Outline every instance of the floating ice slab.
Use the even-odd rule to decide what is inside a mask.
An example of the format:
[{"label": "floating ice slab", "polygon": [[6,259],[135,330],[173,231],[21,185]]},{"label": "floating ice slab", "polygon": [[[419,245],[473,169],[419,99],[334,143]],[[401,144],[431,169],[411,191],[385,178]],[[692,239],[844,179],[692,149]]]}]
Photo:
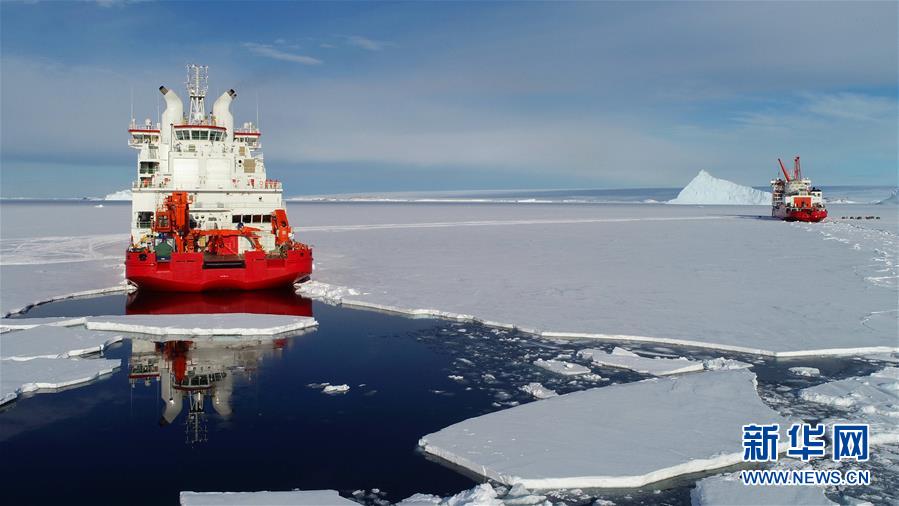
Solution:
[{"label": "floating ice slab", "polygon": [[3,360],[0,364],[2,371],[0,378],[0,404],[12,401],[20,394],[43,389],[57,389],[91,381],[116,370],[120,365],[120,360],[98,359],[59,359],[37,358],[32,360],[22,361]]},{"label": "floating ice slab", "polygon": [[799,376],[808,377],[816,377],[820,375],[820,371],[818,368],[810,367],[792,367],[788,369],[792,374]]},{"label": "floating ice slab", "polygon": [[356,502],[343,498],[335,490],[319,490],[307,491],[296,490],[290,491],[226,492],[180,492],[180,506],[311,506],[339,506],[348,505],[359,506]]},{"label": "floating ice slab", "polygon": [[644,374],[660,376],[705,370],[703,363],[682,358],[671,359],[667,358],[652,358],[642,357],[622,348],[616,347],[610,354],[603,350],[591,348],[580,350],[577,354],[583,358],[592,359],[593,363],[602,366],[627,369]]},{"label": "floating ice slab", "polygon": [[83,325],[86,321],[86,317],[46,317],[44,318],[4,318],[0,319],[0,329],[28,329],[43,325],[66,327],[79,325]]},{"label": "floating ice slab", "polygon": [[71,328],[47,325],[41,325],[28,329],[0,334],[0,357],[5,360],[27,360],[37,358],[64,358],[100,352],[111,344],[122,340],[122,336],[113,335],[106,333],[88,330],[84,328]]},{"label": "floating ice slab", "polygon": [[823,487],[807,486],[747,486],[740,481],[738,473],[707,477],[697,482],[695,489],[691,491],[691,500],[692,506],[748,506],[771,505],[824,506],[837,505],[825,496]]},{"label": "floating ice slab", "polygon": [[727,205],[771,205],[772,194],[726,180],[717,178],[702,169],[687,186],[681,190],[676,198],[667,202],[671,204]]},{"label": "floating ice slab", "polygon": [[[396,504],[396,506],[430,506],[434,505],[449,506],[465,506],[469,505],[486,506],[505,506],[507,503],[497,497],[497,492],[488,484],[484,483],[446,498],[430,494],[416,494]],[[516,499],[522,499],[518,502],[511,502],[507,504],[543,504],[544,496],[531,496],[524,497],[516,497]],[[527,499],[535,499],[530,501]]]},{"label": "floating ice slab", "polygon": [[89,317],[86,323],[88,329],[95,330],[116,331],[155,335],[226,336],[238,335],[243,336],[267,336],[297,331],[314,327],[318,324],[313,318],[279,315],[234,313],[232,314],[190,314],[168,315],[121,315]]},{"label": "floating ice slab", "polygon": [[537,382],[532,382],[519,388],[526,393],[527,393],[538,399],[544,399],[557,396],[557,392],[551,389],[545,388],[541,383]]},{"label": "floating ice slab", "polygon": [[849,378],[819,385],[801,390],[799,395],[803,400],[831,406],[846,412],[846,416],[832,418],[826,422],[847,421],[853,423],[870,423],[870,443],[896,444],[899,440],[899,367],[888,367],[869,376]]},{"label": "floating ice slab", "polygon": [[647,380],[581,391],[530,403],[464,421],[422,438],[419,442],[424,451],[478,474],[508,485],[520,484],[530,489],[610,487],[637,487],[676,476],[741,463],[740,427],[747,422],[789,425],[788,421],[762,403],[756,391],[755,375],[745,368]]},{"label": "floating ice slab", "polygon": [[539,359],[533,364],[554,373],[564,376],[575,376],[590,373],[590,369],[581,365],[554,359],[548,360]]}]

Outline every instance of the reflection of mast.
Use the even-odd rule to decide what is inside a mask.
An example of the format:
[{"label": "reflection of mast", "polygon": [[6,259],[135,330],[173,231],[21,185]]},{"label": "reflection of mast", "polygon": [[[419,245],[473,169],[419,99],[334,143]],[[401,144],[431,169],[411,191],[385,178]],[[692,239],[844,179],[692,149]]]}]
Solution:
[{"label": "reflection of mast", "polygon": [[170,341],[157,343],[136,339],[132,343],[132,353],[129,366],[132,387],[142,378],[148,387],[151,378],[159,378],[159,394],[164,405],[159,422],[160,426],[166,426],[175,422],[182,412],[184,401],[188,402],[188,412],[185,422],[185,440],[187,444],[207,442],[208,437],[208,414],[206,410],[206,399],[210,397],[210,402],[215,413],[224,418],[230,417],[232,413],[231,400],[234,379],[233,372],[238,371],[247,374],[256,369],[264,354],[285,346],[287,340],[231,342],[226,343],[203,341]]}]

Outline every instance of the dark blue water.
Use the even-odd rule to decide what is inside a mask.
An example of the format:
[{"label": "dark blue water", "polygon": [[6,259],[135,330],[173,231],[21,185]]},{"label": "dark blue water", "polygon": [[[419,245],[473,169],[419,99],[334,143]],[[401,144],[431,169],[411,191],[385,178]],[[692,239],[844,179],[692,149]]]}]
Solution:
[{"label": "dark blue water", "polygon": [[[622,370],[594,368],[604,379],[560,377],[532,365],[537,358],[576,360],[575,351],[587,346],[611,349],[614,343],[547,341],[510,331],[430,319],[415,319],[330,306],[303,299],[290,292],[263,292],[254,294],[116,295],[60,301],[35,307],[25,317],[137,313],[231,311],[313,315],[321,325],[314,331],[273,341],[222,344],[203,341],[161,344],[141,339],[127,340],[104,354],[123,361],[119,372],[84,387],[23,397],[0,414],[0,476],[5,477],[4,504],[175,504],[181,490],[224,491],[335,489],[347,498],[362,489],[364,501],[397,501],[419,492],[446,496],[474,486],[475,481],[425,458],[415,450],[419,437],[468,418],[534,400],[518,388],[534,380],[560,393],[644,379],[640,374]],[[729,358],[753,363],[762,397],[776,409],[809,418],[829,416],[826,411],[804,411],[796,397],[798,390],[818,383],[871,373],[883,365],[854,359],[825,358],[779,361],[724,353]],[[550,492],[551,500],[573,504],[589,503],[598,496],[622,504],[687,504],[695,476],[656,484],[634,491]],[[723,355],[713,351],[628,344],[631,349],[646,354],[712,358]],[[805,378],[789,374],[787,367],[818,366],[823,377]],[[350,385],[346,394],[325,395],[318,383]],[[876,475],[896,482],[896,472],[879,467]]]}]

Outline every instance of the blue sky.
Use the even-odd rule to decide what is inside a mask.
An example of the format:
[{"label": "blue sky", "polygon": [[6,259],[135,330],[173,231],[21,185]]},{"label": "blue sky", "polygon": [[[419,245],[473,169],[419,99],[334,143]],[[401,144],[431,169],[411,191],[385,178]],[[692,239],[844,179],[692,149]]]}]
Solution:
[{"label": "blue sky", "polygon": [[802,154],[805,170],[820,184],[897,184],[897,2],[430,3],[152,2],[0,2],[0,192],[4,196],[93,196],[129,186],[136,154],[126,146],[131,92],[137,119],[156,118],[159,84],[182,90],[185,63],[209,64],[211,95],[234,87],[239,95],[234,107],[238,121],[255,120],[257,97],[269,176],[285,181],[288,194],[458,189],[599,187],[675,187],[685,185],[699,169],[746,184],[763,186],[776,171],[776,158]]}]

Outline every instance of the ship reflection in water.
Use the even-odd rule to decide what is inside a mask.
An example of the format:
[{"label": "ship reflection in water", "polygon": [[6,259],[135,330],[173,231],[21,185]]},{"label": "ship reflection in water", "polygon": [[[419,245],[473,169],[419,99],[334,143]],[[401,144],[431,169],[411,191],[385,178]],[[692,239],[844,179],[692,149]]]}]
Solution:
[{"label": "ship reflection in water", "polygon": [[[129,364],[129,381],[133,389],[142,382],[146,387],[158,382],[160,396],[163,405],[159,425],[164,427],[174,423],[180,418],[186,403],[187,412],[183,422],[185,426],[185,443],[190,444],[206,442],[208,435],[207,407],[211,406],[212,410],[224,419],[228,419],[232,413],[231,397],[236,374],[251,380],[263,359],[278,355],[293,336],[286,338],[211,341],[213,340],[183,340],[159,342],[136,338],[132,340],[132,348]],[[187,293],[159,293],[138,291],[129,295],[125,314],[191,314],[246,313],[312,316],[312,301],[299,296],[291,290],[271,291]]]},{"label": "ship reflection in water", "polygon": [[234,313],[276,314],[280,315],[312,316],[312,300],[300,296],[290,289],[283,290],[232,291],[188,293],[137,291],[129,294],[126,306],[126,314],[201,314]]}]

